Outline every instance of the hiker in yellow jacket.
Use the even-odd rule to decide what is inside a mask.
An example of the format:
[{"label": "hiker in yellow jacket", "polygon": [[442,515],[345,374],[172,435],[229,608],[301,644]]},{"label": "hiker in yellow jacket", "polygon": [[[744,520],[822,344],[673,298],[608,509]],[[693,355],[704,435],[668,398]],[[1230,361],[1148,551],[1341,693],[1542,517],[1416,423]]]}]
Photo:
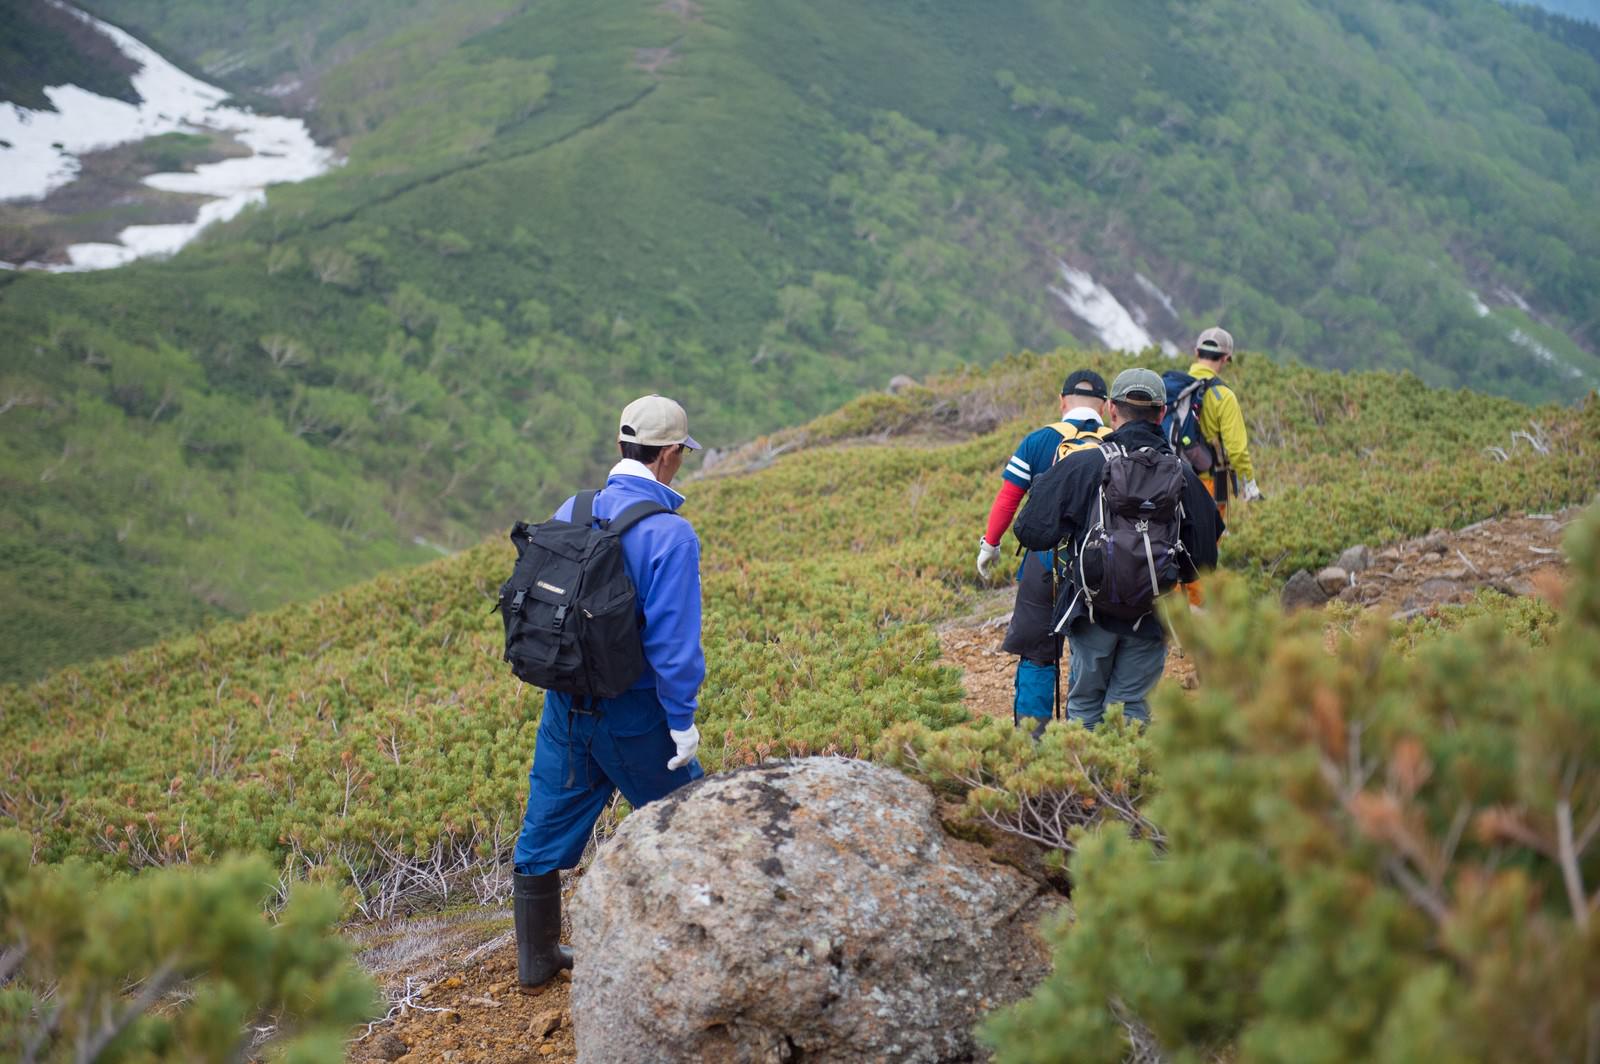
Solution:
[{"label": "hiker in yellow jacket", "polygon": [[1234,491],[1246,503],[1262,496],[1255,480],[1246,427],[1237,395],[1219,376],[1221,369],[1233,361],[1234,342],[1231,334],[1218,326],[1204,330],[1197,342],[1194,360],[1187,373],[1195,379],[1217,381],[1205,388],[1197,419],[1201,433],[1215,454],[1215,464],[1210,472],[1201,474],[1202,481],[1212,493],[1221,514],[1225,517],[1227,502]]},{"label": "hiker in yellow jacket", "polygon": [[[1237,394],[1219,376],[1220,371],[1233,361],[1234,341],[1230,333],[1218,326],[1203,331],[1196,342],[1195,359],[1187,373],[1196,380],[1215,381],[1201,390],[1196,419],[1200,432],[1215,458],[1210,471],[1199,473],[1199,477],[1216,502],[1219,516],[1226,518],[1229,498],[1235,493],[1246,503],[1263,497],[1256,482],[1248,442],[1248,434]],[[1190,603],[1198,607],[1203,603],[1199,583],[1184,585]]]}]

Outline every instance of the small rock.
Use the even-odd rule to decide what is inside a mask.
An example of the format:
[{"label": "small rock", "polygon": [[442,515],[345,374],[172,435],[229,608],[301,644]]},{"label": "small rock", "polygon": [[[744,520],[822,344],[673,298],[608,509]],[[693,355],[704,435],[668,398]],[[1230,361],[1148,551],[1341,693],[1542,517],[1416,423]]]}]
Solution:
[{"label": "small rock", "polygon": [[556,1046],[552,1043],[546,1043],[538,1048],[537,1052],[542,1056],[546,1056],[553,1055],[556,1051]]},{"label": "small rock", "polygon": [[1286,610],[1320,606],[1327,602],[1329,596],[1307,570],[1299,570],[1291,576],[1281,592],[1281,601]]},{"label": "small rock", "polygon": [[409,1047],[393,1033],[384,1033],[375,1040],[374,1047],[377,1056],[381,1059],[387,1061],[396,1061],[405,1057],[409,1051]]},{"label": "small rock", "polygon": [[563,1023],[562,1013],[558,1010],[547,1010],[534,1018],[530,1023],[528,1029],[528,1036],[536,1038],[544,1038],[549,1036],[559,1029]]},{"label": "small rock", "polygon": [[1418,546],[1421,552],[1427,554],[1444,554],[1448,548],[1448,536],[1443,530],[1436,529],[1420,540]]},{"label": "small rock", "polygon": [[1457,566],[1445,570],[1440,574],[1441,578],[1457,581],[1465,580],[1470,575],[1468,569],[1464,566]]},{"label": "small rock", "polygon": [[907,375],[901,374],[893,377],[888,383],[887,390],[891,395],[898,395],[908,390],[918,387],[918,381]]},{"label": "small rock", "polygon": [[1331,566],[1320,570],[1315,579],[1317,584],[1323,592],[1329,596],[1336,595],[1350,585],[1350,576],[1346,570],[1337,566]]},{"label": "small rock", "polygon": [[1337,559],[1336,566],[1352,574],[1363,572],[1372,567],[1374,559],[1372,550],[1365,545],[1361,544],[1346,549]]},{"label": "small rock", "polygon": [[1401,554],[1399,548],[1389,547],[1378,552],[1375,560],[1391,564],[1399,561]]},{"label": "small rock", "polygon": [[1530,580],[1517,576],[1511,576],[1491,582],[1490,587],[1506,595],[1513,597],[1531,596],[1537,592],[1535,586]]},{"label": "small rock", "polygon": [[1422,582],[1411,595],[1407,597],[1402,605],[1404,610],[1418,610],[1452,601],[1460,594],[1462,587],[1455,581],[1450,579],[1435,577]]}]

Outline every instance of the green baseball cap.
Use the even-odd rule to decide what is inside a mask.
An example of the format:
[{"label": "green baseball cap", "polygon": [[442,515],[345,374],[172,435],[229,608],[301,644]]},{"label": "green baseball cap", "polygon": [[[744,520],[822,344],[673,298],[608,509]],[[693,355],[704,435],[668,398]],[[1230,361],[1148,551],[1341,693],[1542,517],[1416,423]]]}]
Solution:
[{"label": "green baseball cap", "polygon": [[1162,407],[1166,405],[1166,388],[1160,375],[1151,370],[1143,368],[1131,368],[1117,375],[1111,389],[1110,397],[1113,401],[1135,406]]}]

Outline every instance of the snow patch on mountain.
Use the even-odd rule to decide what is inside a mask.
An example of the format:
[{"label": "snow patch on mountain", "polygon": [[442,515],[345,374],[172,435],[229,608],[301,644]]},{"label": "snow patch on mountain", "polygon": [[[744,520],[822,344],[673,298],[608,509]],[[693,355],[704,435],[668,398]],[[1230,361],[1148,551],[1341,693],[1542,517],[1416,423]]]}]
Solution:
[{"label": "snow patch on mountain", "polygon": [[1058,260],[1057,265],[1063,286],[1050,285],[1048,289],[1071,313],[1085,323],[1108,349],[1129,352],[1139,352],[1156,342],[1112,292],[1086,271],[1073,268],[1064,261]]},{"label": "snow patch on mountain", "polygon": [[1140,272],[1135,272],[1134,277],[1137,284],[1147,295],[1156,300],[1162,305],[1169,315],[1175,318],[1180,318],[1174,302],[1157,284]]},{"label": "snow patch on mountain", "polygon": [[98,29],[141,67],[131,82],[141,102],[133,105],[66,84],[43,89],[56,110],[39,112],[8,102],[0,105],[0,200],[35,200],[72,181],[80,171],[79,154],[173,132],[228,131],[253,154],[200,166],[192,173],[151,174],[144,182],[156,189],[213,196],[192,223],[132,226],[121,231],[117,244],[76,244],[67,249],[70,265],[43,267],[62,271],[110,268],[143,256],[175,252],[211,223],[232,218],[248,205],[264,200],[267,185],[305,180],[326,171],[334,162],[333,150],[316,145],[302,120],[264,115],[224,104],[227,92],[188,75],[126,32],[55,0],[57,6]]}]

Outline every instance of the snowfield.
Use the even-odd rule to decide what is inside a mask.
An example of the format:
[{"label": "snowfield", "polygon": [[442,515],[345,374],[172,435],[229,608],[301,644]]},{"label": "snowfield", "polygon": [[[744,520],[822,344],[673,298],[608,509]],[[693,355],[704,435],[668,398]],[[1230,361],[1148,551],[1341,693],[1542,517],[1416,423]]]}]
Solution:
[{"label": "snowfield", "polygon": [[131,79],[139,104],[104,97],[68,84],[44,89],[56,111],[35,111],[7,102],[0,106],[0,200],[36,200],[74,180],[80,170],[79,154],[174,132],[227,131],[253,154],[199,166],[194,173],[157,173],[144,179],[151,188],[216,197],[189,223],[131,226],[121,231],[117,243],[75,244],[66,249],[71,265],[42,266],[54,270],[89,270],[115,267],[144,256],[170,254],[191,240],[209,224],[234,217],[247,205],[264,200],[267,185],[305,180],[326,171],[335,161],[332,150],[316,144],[302,120],[262,115],[224,104],[227,92],[184,73],[135,37],[58,1],[56,5],[97,28],[142,68]]}]

